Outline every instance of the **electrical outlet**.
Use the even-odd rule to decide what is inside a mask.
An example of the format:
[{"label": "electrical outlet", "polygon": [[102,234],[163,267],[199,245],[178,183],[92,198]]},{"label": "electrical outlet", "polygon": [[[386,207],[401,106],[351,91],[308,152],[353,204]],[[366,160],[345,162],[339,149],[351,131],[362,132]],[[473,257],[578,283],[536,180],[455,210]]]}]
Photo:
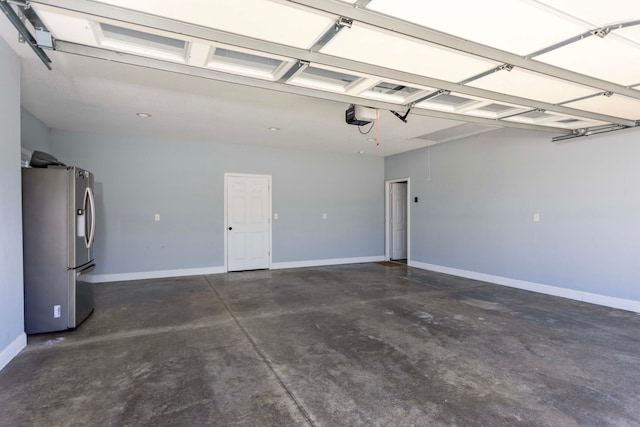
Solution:
[{"label": "electrical outlet", "polygon": [[54,318],[60,318],[61,316],[61,306],[59,305],[54,305]]},{"label": "electrical outlet", "polygon": [[279,218],[279,217],[278,213],[274,213],[273,215],[273,219],[276,220],[280,219]]},{"label": "electrical outlet", "polygon": [[540,222],[540,213],[537,213],[537,212],[533,214],[533,222]]},{"label": "electrical outlet", "polygon": [[160,214],[156,213],[154,216],[154,220],[156,221],[160,221]]}]

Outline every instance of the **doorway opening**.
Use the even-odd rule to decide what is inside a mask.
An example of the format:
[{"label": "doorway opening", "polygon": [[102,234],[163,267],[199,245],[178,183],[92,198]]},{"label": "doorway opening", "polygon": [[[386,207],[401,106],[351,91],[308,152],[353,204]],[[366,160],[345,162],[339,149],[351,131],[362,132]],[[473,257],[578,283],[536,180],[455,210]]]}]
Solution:
[{"label": "doorway opening", "polygon": [[408,264],[410,257],[410,178],[402,178],[404,179],[389,180],[385,182],[385,261]]}]

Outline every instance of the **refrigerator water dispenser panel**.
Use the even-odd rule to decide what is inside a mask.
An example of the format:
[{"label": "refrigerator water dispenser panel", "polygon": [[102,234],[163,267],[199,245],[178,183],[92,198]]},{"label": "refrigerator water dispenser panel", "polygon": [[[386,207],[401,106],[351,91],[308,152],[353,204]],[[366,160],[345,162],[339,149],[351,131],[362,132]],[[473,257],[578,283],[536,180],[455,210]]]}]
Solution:
[{"label": "refrigerator water dispenser panel", "polygon": [[84,210],[80,209],[78,209],[77,214],[76,225],[77,223],[77,237],[84,237],[86,236],[85,232],[86,226],[86,218],[84,212]]}]

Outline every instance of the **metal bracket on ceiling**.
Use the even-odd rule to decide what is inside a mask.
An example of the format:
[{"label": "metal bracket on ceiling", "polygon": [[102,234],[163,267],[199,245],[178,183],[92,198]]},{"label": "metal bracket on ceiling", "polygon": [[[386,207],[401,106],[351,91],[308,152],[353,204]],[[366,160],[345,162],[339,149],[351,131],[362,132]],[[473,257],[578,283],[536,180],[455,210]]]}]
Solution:
[{"label": "metal bracket on ceiling", "polygon": [[[18,15],[11,5],[12,4],[17,6],[23,12],[29,11],[33,12],[27,3],[17,2],[13,0],[0,0],[0,9],[1,9],[18,32],[21,39],[28,44],[49,70],[51,70],[51,60],[42,49],[37,39],[31,34],[23,21]],[[46,34],[50,34],[43,24],[39,28],[35,26],[38,38],[42,37],[42,42],[46,41]],[[53,43],[51,39],[51,45],[46,47],[53,47]],[[25,14],[28,20],[29,16],[30,15]]]},{"label": "metal bracket on ceiling", "polygon": [[32,25],[35,31],[35,35],[34,35],[39,47],[46,49],[54,49],[54,39],[50,31],[31,6],[30,3],[25,2],[25,5],[18,8],[24,16]]},{"label": "metal bracket on ceiling", "polygon": [[323,47],[339,33],[342,29],[347,28],[351,28],[353,21],[352,19],[340,16],[333,26],[322,35],[310,49],[310,51],[314,52],[318,52]]},{"label": "metal bracket on ceiling", "polygon": [[[5,0],[9,4],[15,6],[14,10],[24,24],[28,21],[36,32],[35,37],[38,42],[38,45],[43,48],[53,48],[53,40],[46,26],[31,6],[30,2],[19,0]],[[21,43],[25,42],[22,36],[20,35]]]},{"label": "metal bracket on ceiling", "polygon": [[606,37],[611,31],[611,27],[604,27],[590,31],[591,34],[599,37],[602,38]]},{"label": "metal bracket on ceiling", "polygon": [[353,24],[353,20],[349,18],[343,17],[341,16],[336,23],[336,27],[337,27],[340,29],[345,28],[343,27],[351,28],[352,24]]},{"label": "metal bracket on ceiling", "polygon": [[299,60],[294,64],[278,79],[278,83],[286,83],[290,79],[297,74],[301,72],[309,66],[311,62],[302,60]]}]

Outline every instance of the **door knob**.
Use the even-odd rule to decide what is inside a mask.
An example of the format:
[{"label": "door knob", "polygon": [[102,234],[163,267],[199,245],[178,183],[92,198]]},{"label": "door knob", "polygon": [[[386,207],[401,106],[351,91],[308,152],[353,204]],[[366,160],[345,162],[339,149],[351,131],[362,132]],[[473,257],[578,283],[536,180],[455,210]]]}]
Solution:
[{"label": "door knob", "polygon": [[232,228],[233,227],[228,227],[228,231],[229,229],[231,232]]}]

